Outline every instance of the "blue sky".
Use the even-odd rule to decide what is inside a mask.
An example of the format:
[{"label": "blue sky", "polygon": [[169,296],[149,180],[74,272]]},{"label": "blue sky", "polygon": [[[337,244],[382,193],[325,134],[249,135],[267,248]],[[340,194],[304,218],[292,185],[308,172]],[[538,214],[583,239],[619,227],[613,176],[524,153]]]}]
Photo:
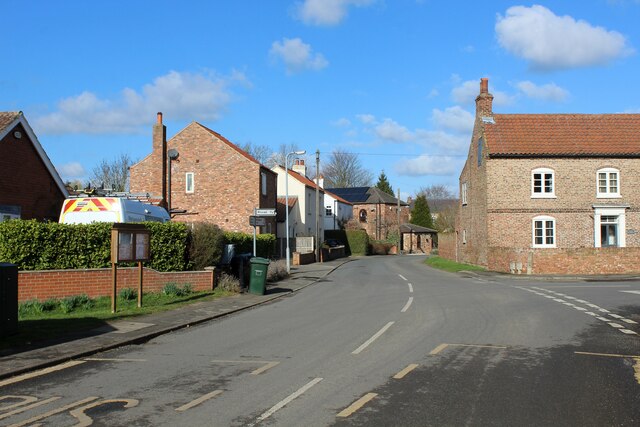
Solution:
[{"label": "blue sky", "polygon": [[457,180],[467,153],[480,77],[488,77],[496,113],[640,113],[640,0],[541,1],[533,4],[514,1],[357,0],[111,1],[107,2],[4,0],[4,17],[3,67],[0,76],[0,111],[23,111],[64,180],[85,179],[102,159],[111,160],[123,153],[139,160],[151,151],[151,127],[161,110],[170,138],[194,119],[238,144],[268,145],[276,152],[281,144],[294,144],[310,153],[319,148],[322,162],[335,149],[357,153],[363,166],[376,177],[384,169],[394,189],[400,188],[403,198],[426,186],[443,183],[457,192]]}]

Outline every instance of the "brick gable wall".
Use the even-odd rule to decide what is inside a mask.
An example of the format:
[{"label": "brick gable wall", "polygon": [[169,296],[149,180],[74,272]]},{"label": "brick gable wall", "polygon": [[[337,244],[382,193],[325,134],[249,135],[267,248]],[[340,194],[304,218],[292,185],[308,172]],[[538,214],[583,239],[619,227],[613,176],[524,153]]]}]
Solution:
[{"label": "brick gable wall", "polygon": [[[171,161],[171,208],[188,210],[185,215],[175,215],[173,220],[187,222],[207,222],[216,224],[225,230],[252,233],[254,228],[249,225],[249,216],[253,214],[253,208],[276,208],[276,174],[244,156],[197,123],[193,122],[167,142],[167,148],[179,150],[179,161]],[[130,187],[132,192],[148,191],[144,188],[152,182],[161,182],[161,172],[158,166],[159,155],[154,146],[154,152],[131,169],[131,182]],[[189,172],[194,173],[194,193],[186,193],[186,176]],[[268,226],[263,228],[262,232],[276,232],[275,218],[267,217]],[[261,173],[265,174],[267,181],[267,194],[262,196],[261,185]]]},{"label": "brick gable wall", "polygon": [[[397,205],[379,204],[353,204],[353,218],[357,221],[361,228],[365,229],[371,239],[385,240],[391,232],[397,235],[398,229]],[[410,219],[410,211],[408,206],[400,206],[400,223],[408,223]],[[359,213],[363,208],[367,214],[367,222],[361,222]],[[382,225],[378,228],[378,219]]]},{"label": "brick gable wall", "polygon": [[[58,221],[61,207],[65,197],[49,172],[29,138],[26,131],[20,123],[0,141],[0,204],[21,206],[21,219],[32,219]],[[20,139],[15,138],[14,131],[19,131],[22,135]]]}]

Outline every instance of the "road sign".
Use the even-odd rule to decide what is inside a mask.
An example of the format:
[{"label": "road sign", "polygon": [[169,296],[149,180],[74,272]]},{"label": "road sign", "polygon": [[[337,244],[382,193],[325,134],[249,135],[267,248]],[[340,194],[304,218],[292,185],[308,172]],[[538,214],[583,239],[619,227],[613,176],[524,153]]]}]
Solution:
[{"label": "road sign", "polygon": [[276,216],[276,209],[274,208],[257,208],[259,209],[255,209],[255,215],[260,216]]},{"label": "road sign", "polygon": [[250,221],[250,225],[253,226],[266,226],[266,218],[262,217],[252,216],[249,217]]}]

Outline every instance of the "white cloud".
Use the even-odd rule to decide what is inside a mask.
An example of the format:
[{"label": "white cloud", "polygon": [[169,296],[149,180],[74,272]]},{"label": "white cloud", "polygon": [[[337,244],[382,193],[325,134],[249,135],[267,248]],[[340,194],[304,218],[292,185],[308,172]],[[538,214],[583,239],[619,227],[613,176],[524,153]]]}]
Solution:
[{"label": "white cloud", "polygon": [[436,109],[432,109],[432,119],[436,127],[463,133],[468,133],[472,132],[474,124],[474,115],[459,106],[456,106],[447,108],[443,111]]},{"label": "white cloud", "polygon": [[56,168],[59,174],[66,180],[74,180],[79,178],[83,178],[86,174],[84,167],[78,162],[71,162],[62,165]]},{"label": "white cloud", "polygon": [[539,99],[547,101],[562,102],[568,98],[569,92],[553,83],[546,84],[539,86],[529,81],[521,81],[516,84],[516,87],[529,98]]},{"label": "white cloud", "polygon": [[395,171],[400,175],[405,176],[450,175],[454,175],[458,173],[460,160],[454,157],[440,156],[433,156],[425,154],[413,159],[402,162],[398,162],[394,166]]},{"label": "white cloud", "polygon": [[57,111],[35,118],[34,125],[40,134],[101,134],[138,133],[141,128],[154,120],[156,112],[161,111],[171,120],[217,120],[232,99],[230,86],[237,83],[248,83],[243,74],[235,73],[225,77],[212,74],[183,73],[172,71],[167,74],[156,78],[151,84],[146,84],[140,92],[129,88],[123,89],[120,95],[112,99],[102,99],[87,90],[79,95],[61,100],[57,106]]},{"label": "white cloud", "polygon": [[468,146],[470,138],[470,135],[464,134],[455,134],[439,130],[426,130],[420,129],[415,132],[415,142],[425,147],[430,148],[438,147],[446,150],[449,152],[456,152]]},{"label": "white cloud", "polygon": [[370,114],[360,114],[356,116],[362,123],[367,124],[372,124],[376,122],[375,116],[374,116]]},{"label": "white cloud", "polygon": [[625,56],[633,52],[624,36],[618,32],[595,26],[583,20],[576,20],[570,16],[558,16],[548,9],[538,4],[531,7],[515,6],[507,9],[505,17],[498,15],[495,29],[499,44],[508,51],[531,62],[533,68],[544,70],[564,69],[600,65],[606,64],[617,58]]},{"label": "white cloud", "polygon": [[381,124],[376,125],[374,130],[376,135],[380,138],[387,141],[396,142],[405,142],[409,141],[413,139],[413,134],[405,127],[399,124],[392,119],[386,118]]},{"label": "white cloud", "polygon": [[[468,105],[474,103],[476,98],[480,92],[480,81],[469,80],[463,82],[452,89],[451,94],[453,101],[459,104]],[[493,104],[499,106],[505,106],[513,104],[515,100],[514,96],[501,91],[492,90],[490,86],[489,91],[494,97]]]},{"label": "white cloud", "polygon": [[299,38],[290,39],[284,38],[280,41],[273,42],[270,52],[270,55],[273,59],[280,60],[284,63],[288,74],[294,74],[306,70],[319,70],[328,66],[328,62],[321,53],[313,53],[311,46],[305,43]]},{"label": "white cloud", "polygon": [[346,17],[349,6],[368,6],[376,0],[304,0],[304,2],[297,4],[296,11],[296,17],[305,23],[310,25],[327,26],[337,25]]},{"label": "white cloud", "polygon": [[351,121],[349,119],[345,118],[340,118],[332,123],[333,126],[340,127],[347,127],[351,125]]}]

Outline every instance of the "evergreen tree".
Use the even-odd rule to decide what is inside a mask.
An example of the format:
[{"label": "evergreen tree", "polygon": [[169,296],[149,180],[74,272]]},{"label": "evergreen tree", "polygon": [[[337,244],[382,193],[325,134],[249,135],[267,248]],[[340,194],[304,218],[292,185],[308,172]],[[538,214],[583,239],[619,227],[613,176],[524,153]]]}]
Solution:
[{"label": "evergreen tree", "polygon": [[394,195],[393,190],[388,180],[386,175],[383,169],[380,174],[377,182],[375,186],[379,189],[393,196]]},{"label": "evergreen tree", "polygon": [[433,219],[431,215],[430,210],[426,197],[422,194],[421,194],[416,197],[413,208],[411,212],[411,223],[417,225],[429,228],[434,229]]}]

